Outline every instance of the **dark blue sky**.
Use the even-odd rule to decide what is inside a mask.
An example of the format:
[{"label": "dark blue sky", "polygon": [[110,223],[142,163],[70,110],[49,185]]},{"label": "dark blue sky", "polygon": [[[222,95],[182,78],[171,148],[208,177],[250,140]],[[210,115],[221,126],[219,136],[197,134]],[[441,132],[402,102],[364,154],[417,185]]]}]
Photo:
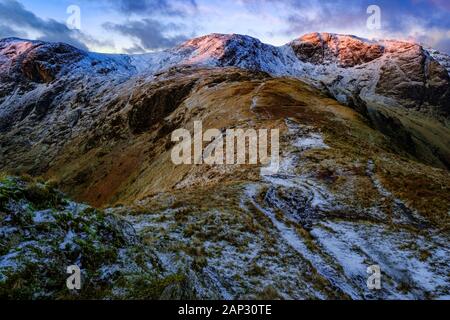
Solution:
[{"label": "dark blue sky", "polygon": [[[67,42],[86,49],[107,52],[137,52],[157,50],[172,46],[188,38],[215,32],[247,34],[258,38],[265,42],[280,45],[309,32],[317,31],[350,34],[368,38],[391,38],[416,41],[450,53],[450,0],[383,0],[379,1],[353,0],[186,0],[48,0],[0,0],[0,37],[16,36],[28,38]],[[381,29],[372,29],[367,27],[368,14],[366,9],[371,5],[377,5],[381,11]],[[70,15],[67,10],[70,5],[76,5],[80,10],[80,30],[70,30],[65,24]]]}]

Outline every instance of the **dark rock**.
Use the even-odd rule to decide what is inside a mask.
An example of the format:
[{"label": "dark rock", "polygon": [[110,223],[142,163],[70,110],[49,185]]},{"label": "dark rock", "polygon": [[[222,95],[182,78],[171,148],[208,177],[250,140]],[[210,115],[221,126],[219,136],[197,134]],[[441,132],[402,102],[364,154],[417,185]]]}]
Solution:
[{"label": "dark rock", "polygon": [[164,83],[156,88],[151,88],[149,92],[145,92],[141,95],[138,96],[131,101],[132,107],[128,114],[129,127],[133,133],[138,134],[146,131],[161,121],[178,107],[189,94],[196,83],[188,80],[187,82],[175,83]]},{"label": "dark rock", "polygon": [[381,68],[380,73],[380,78],[376,87],[376,93],[382,95],[396,99],[405,107],[419,109],[422,107],[432,106],[434,112],[447,116],[450,114],[450,78],[445,68],[438,63],[426,54],[420,46],[411,44],[403,44],[392,55]]}]

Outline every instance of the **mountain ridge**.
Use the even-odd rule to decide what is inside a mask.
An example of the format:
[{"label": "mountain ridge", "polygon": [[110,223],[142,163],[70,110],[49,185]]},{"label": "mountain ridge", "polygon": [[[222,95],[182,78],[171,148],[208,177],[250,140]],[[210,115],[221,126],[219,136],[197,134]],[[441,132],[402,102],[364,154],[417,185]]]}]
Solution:
[{"label": "mountain ridge", "polygon": [[[99,297],[183,297],[203,299],[436,299],[449,297],[449,245],[450,129],[445,124],[445,93],[438,90],[446,85],[442,67],[435,65],[422,49],[408,44],[391,54],[348,68],[337,66],[342,57],[336,54],[337,39],[319,40],[313,35],[311,40],[300,42],[297,52],[312,62],[301,62],[290,46],[285,54],[248,38],[201,39],[182,47],[144,57],[85,53],[63,44],[0,42],[0,171],[0,215],[0,239],[0,280],[23,297],[54,297],[47,279],[25,279],[21,276],[28,269],[65,278],[60,264],[80,251],[76,241],[82,239],[81,253],[103,239],[89,237],[88,224],[104,229],[106,217],[115,221],[113,231],[120,239],[125,219],[142,241],[133,246],[99,246],[85,254],[89,281],[109,280]],[[276,129],[280,131],[280,173],[271,176],[260,166],[176,166],[171,160],[171,133],[180,127],[192,132],[194,121],[202,121],[203,128]],[[367,267],[378,263],[383,273],[383,290],[373,292],[367,288]],[[366,61],[379,54],[373,48],[367,56],[364,44],[356,39],[357,57],[347,52],[342,60],[346,65]],[[106,208],[105,213],[68,201],[69,207],[54,202],[66,198],[54,190],[56,186],[72,198],[97,208]],[[125,249],[139,253],[143,244],[149,255],[123,255]],[[88,253],[107,248],[111,259]],[[87,216],[80,228],[65,228],[78,220]],[[45,221],[62,217],[69,220],[50,225]],[[126,265],[143,275],[136,278]],[[42,238],[37,230],[48,230]],[[111,280],[110,271],[120,276]],[[34,181],[29,175],[46,179]],[[135,269],[136,262],[146,269]]]},{"label": "mountain ridge", "polygon": [[[442,132],[449,131],[450,89],[450,79],[445,69],[420,46],[403,42],[390,42],[381,49],[379,43],[372,41],[366,43],[359,37],[313,33],[281,47],[273,47],[249,36],[214,34],[192,39],[177,47],[161,52],[137,56],[88,53],[62,43],[49,43],[41,41],[25,41],[15,38],[0,40],[0,132],[4,133],[5,147],[11,143],[7,136],[26,130],[35,131],[30,141],[37,142],[49,135],[60,135],[62,139],[73,131],[87,130],[104,108],[114,100],[115,91],[133,95],[133,89],[137,83],[152,83],[159,75],[170,73],[170,69],[195,68],[238,68],[252,72],[262,72],[277,78],[288,77],[298,79],[309,84],[342,103],[353,108],[366,118],[373,126],[391,138],[394,145],[398,145],[419,160],[441,167],[450,168],[450,152],[446,139],[442,140]],[[54,127],[56,123],[69,123],[54,132],[47,130]],[[411,119],[424,115],[424,121]],[[352,50],[340,50],[340,46],[348,47]],[[58,144],[63,142],[51,138]],[[31,143],[23,141],[18,145]],[[434,56],[443,56],[434,52]]]},{"label": "mountain ridge", "polygon": [[[275,76],[292,76],[308,82],[317,87],[325,89],[335,98],[345,104],[360,104],[359,99],[368,104],[373,100],[382,101],[387,105],[397,105],[417,109],[448,118],[450,107],[449,72],[445,53],[432,54],[420,45],[402,41],[388,40],[374,41],[353,36],[322,33],[312,33],[303,36],[283,46],[277,47],[265,44],[253,37],[234,34],[212,34],[192,39],[174,48],[159,52],[140,55],[117,55],[90,53],[84,53],[89,60],[97,59],[102,63],[119,65],[123,69],[127,69],[130,77],[140,73],[152,75],[172,67],[187,65],[195,66],[216,67],[232,66],[250,70],[267,72]],[[10,41],[25,43],[16,37],[0,41],[1,44]],[[33,41],[32,43],[46,46],[45,42]],[[423,99],[417,98],[417,93],[422,93]],[[378,77],[377,81],[367,80]]]}]

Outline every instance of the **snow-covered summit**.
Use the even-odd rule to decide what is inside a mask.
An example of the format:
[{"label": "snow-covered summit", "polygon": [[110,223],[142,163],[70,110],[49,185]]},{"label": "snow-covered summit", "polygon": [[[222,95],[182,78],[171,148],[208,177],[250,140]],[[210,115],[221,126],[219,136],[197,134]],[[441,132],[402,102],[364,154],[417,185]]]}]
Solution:
[{"label": "snow-covered summit", "polygon": [[346,104],[364,108],[366,104],[375,102],[390,106],[400,106],[430,111],[434,114],[446,116],[450,114],[450,96],[449,57],[436,51],[425,49],[418,44],[393,40],[369,40],[350,35],[345,35],[326,33],[309,33],[281,47],[269,45],[249,36],[234,34],[212,34],[192,39],[172,49],[139,55],[111,55],[85,52],[62,43],[49,43],[11,38],[0,41],[0,68],[3,74],[11,74],[11,70],[18,70],[29,80],[41,82],[50,82],[63,75],[94,78],[99,82],[112,82],[142,75],[152,76],[173,67],[186,66],[219,68],[224,67],[236,67],[253,71],[266,72],[273,76],[286,76],[298,78],[326,91],[339,101]]},{"label": "snow-covered summit", "polygon": [[233,34],[229,35],[223,34],[213,34],[195,39],[186,42],[174,50],[175,52],[187,54],[185,63],[190,64],[195,64],[219,66],[234,66],[252,70],[272,71],[275,72],[285,63],[284,58],[279,49],[270,45],[264,44],[259,40],[248,36]]},{"label": "snow-covered summit", "polygon": [[81,74],[85,75],[94,74],[105,76],[110,73],[119,74],[125,74],[130,76],[136,73],[136,68],[130,63],[131,59],[125,55],[112,55],[86,52],[65,43],[58,43],[39,41],[33,41],[16,38],[7,38],[0,41],[0,70],[3,74],[16,75],[19,79],[24,78],[36,82],[42,82],[47,83],[55,80],[65,75],[70,76],[77,74]]},{"label": "snow-covered summit", "polygon": [[284,48],[271,46],[249,36],[234,34],[212,34],[192,39],[172,49],[168,50],[140,55],[134,55],[130,57],[133,65],[139,70],[146,73],[158,72],[176,66],[186,66],[184,65],[207,67],[225,67],[232,66],[250,70],[267,72],[277,75],[289,73],[288,66],[291,65],[287,59]]}]

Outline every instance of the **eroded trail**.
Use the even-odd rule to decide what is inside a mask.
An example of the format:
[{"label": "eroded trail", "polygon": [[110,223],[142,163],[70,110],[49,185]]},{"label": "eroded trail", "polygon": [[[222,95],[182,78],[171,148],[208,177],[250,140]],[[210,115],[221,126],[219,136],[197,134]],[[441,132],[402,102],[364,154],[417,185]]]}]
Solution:
[{"label": "eroded trail", "polygon": [[[304,259],[306,259],[319,274],[329,281],[332,287],[355,300],[360,294],[359,286],[351,278],[347,278],[331,261],[330,257],[319,251],[311,250],[303,237],[299,233],[299,229],[306,233],[320,217],[322,212],[330,211],[336,207],[332,194],[309,177],[296,174],[296,168],[301,159],[301,152],[311,149],[329,148],[324,142],[321,134],[308,127],[303,127],[293,122],[287,120],[286,124],[292,137],[292,144],[283,155],[279,171],[275,174],[268,174],[266,170],[261,170],[263,183],[247,185],[244,195],[243,203],[249,202],[268,217],[278,231],[281,238]],[[276,215],[281,212],[282,216]]]},{"label": "eroded trail", "polygon": [[[283,154],[283,160],[278,173],[270,175],[262,174],[262,184],[247,184],[242,202],[255,207],[269,218],[283,240],[314,267],[336,290],[354,299],[379,297],[405,299],[425,298],[428,292],[437,292],[440,298],[448,296],[449,288],[448,266],[445,256],[450,253],[444,239],[438,236],[432,231],[423,235],[417,235],[408,230],[395,230],[382,223],[370,223],[327,218],[328,214],[338,211],[354,210],[338,203],[331,192],[311,177],[295,173],[301,165],[301,155],[305,150],[327,148],[319,132],[287,122],[292,139],[292,148]],[[390,199],[395,220],[420,225],[420,216],[384,188],[375,175],[373,162],[369,161],[367,171],[375,187],[382,196]],[[383,288],[379,291],[368,291],[366,268],[372,265],[380,265],[383,276]],[[445,266],[446,271],[442,270],[439,266]],[[421,258],[418,252],[427,256]]]}]

